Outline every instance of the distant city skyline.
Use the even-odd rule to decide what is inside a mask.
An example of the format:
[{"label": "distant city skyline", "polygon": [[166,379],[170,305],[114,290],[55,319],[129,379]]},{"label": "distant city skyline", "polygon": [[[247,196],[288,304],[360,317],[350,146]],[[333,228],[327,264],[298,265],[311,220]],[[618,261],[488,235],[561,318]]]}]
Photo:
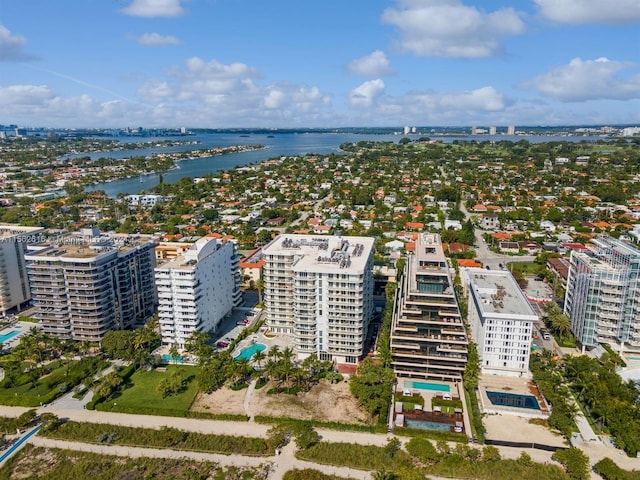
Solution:
[{"label": "distant city skyline", "polygon": [[620,0],[613,9],[607,0],[526,0],[517,4],[503,0],[372,0],[365,2],[318,2],[241,0],[122,0],[107,2],[25,0],[3,4],[0,31],[0,124],[46,127],[119,127],[124,126],[208,128],[270,127],[279,128],[409,125],[465,126],[640,124],[640,60],[636,51],[640,35],[640,0]]}]

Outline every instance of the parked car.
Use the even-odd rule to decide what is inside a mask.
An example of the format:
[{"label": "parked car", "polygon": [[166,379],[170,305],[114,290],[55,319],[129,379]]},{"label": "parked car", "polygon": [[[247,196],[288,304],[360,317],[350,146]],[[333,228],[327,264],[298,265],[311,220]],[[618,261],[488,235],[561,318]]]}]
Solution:
[{"label": "parked car", "polygon": [[243,319],[236,322],[236,325],[245,325],[249,324],[249,320],[246,318]]},{"label": "parked car", "polygon": [[219,348],[227,348],[229,345],[229,343],[224,341],[220,341],[216,343],[216,346]]}]

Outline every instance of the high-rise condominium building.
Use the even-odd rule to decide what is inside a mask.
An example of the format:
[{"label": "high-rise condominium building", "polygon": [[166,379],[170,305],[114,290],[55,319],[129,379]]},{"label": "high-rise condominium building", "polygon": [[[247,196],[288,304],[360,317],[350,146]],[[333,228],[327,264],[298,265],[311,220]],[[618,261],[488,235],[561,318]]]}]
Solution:
[{"label": "high-rise condominium building", "polygon": [[186,342],[194,331],[215,331],[224,317],[231,313],[232,309],[243,301],[240,286],[239,257],[235,242],[208,237],[203,237],[198,240],[186,251],[177,257],[156,267],[155,274],[159,300],[158,314],[163,344],[183,349]]},{"label": "high-rise condominium building", "polygon": [[417,240],[414,254],[408,256],[402,281],[397,291],[391,331],[391,345],[394,372],[400,377],[449,381],[461,381],[467,363],[468,353],[468,342],[464,324],[460,315],[450,272],[439,235],[430,233],[421,233]]},{"label": "high-rise condominium building", "polygon": [[317,236],[305,235],[280,235],[263,248],[264,270],[264,295],[268,325],[272,332],[291,335],[293,347],[299,358],[305,358],[314,353],[322,360],[333,360],[339,363],[355,364],[363,356],[367,330],[373,311],[373,238],[364,237]]},{"label": "high-rise condominium building", "polygon": [[132,328],[148,319],[155,313],[157,298],[153,275],[155,264],[155,238],[150,236],[102,234],[95,228],[88,228],[58,239],[53,243],[35,245],[25,257],[31,290],[36,310],[35,316],[42,324],[45,333],[68,339],[98,342],[108,330]]},{"label": "high-rise condominium building", "polygon": [[40,227],[26,227],[15,225],[0,225],[0,315],[5,316],[8,312],[17,311],[31,299],[31,295],[24,256],[27,250],[27,245],[39,242],[44,228]]},{"label": "high-rise condominium building", "polygon": [[510,272],[506,271],[491,271],[473,268],[462,269],[462,276],[467,285],[468,303],[468,321],[473,339],[476,343],[482,372],[491,375],[516,376],[528,376],[528,371],[533,324],[538,318]]},{"label": "high-rise condominium building", "polygon": [[640,350],[640,250],[630,245],[606,235],[602,235],[592,240],[585,251],[572,251],[570,261],[565,300],[565,314],[570,318],[574,335],[583,349],[605,343],[633,350]]}]

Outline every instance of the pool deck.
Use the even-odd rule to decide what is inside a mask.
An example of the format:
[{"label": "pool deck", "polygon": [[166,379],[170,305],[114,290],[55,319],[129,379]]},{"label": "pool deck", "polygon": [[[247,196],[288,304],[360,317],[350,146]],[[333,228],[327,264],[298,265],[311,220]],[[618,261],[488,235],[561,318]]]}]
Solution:
[{"label": "pool deck", "polygon": [[[489,414],[503,414],[519,416],[527,418],[539,418],[544,419],[548,418],[550,411],[544,400],[532,383],[530,379],[517,377],[507,377],[492,375],[480,375],[478,388],[481,407],[483,412]],[[540,406],[540,410],[507,406],[493,405],[487,396],[486,391],[491,391],[522,395],[531,395],[536,397]]]},{"label": "pool deck", "polygon": [[3,348],[12,348],[16,346],[20,341],[21,337],[28,333],[31,328],[40,328],[37,323],[27,322],[17,322],[17,321],[6,327],[0,330],[0,334],[6,334],[12,331],[19,331],[19,333],[4,343],[3,344]]}]

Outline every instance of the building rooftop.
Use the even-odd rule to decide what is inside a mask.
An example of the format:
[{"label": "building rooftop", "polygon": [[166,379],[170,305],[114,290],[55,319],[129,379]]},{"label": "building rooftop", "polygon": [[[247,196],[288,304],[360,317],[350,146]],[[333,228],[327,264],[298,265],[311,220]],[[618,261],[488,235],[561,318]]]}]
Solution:
[{"label": "building rooftop", "polygon": [[63,258],[86,259],[97,258],[102,255],[113,253],[124,254],[155,239],[151,236],[145,235],[102,234],[96,229],[84,229],[79,232],[61,235],[40,243],[31,248],[28,255],[33,258]]},{"label": "building rooftop", "polygon": [[475,269],[470,269],[465,271],[470,281],[469,287],[476,298],[484,314],[495,314],[525,316],[537,317],[531,306],[523,294],[510,272],[506,271],[490,271]]},{"label": "building rooftop", "polygon": [[[0,238],[6,239],[18,236],[36,236],[45,230],[43,227],[36,227],[22,226],[10,224],[2,224],[0,227]],[[37,237],[32,240],[37,242]]]},{"label": "building rooftop", "polygon": [[193,270],[200,260],[209,255],[216,252],[225,242],[219,242],[216,238],[209,236],[200,238],[181,254],[163,263],[156,268],[156,270],[174,270],[178,269],[185,270]]},{"label": "building rooftop", "polygon": [[293,271],[309,271],[325,273],[360,273],[364,272],[368,257],[373,248],[374,239],[370,237],[315,236],[311,235],[292,235],[284,234],[279,236],[263,248],[263,255],[286,255],[295,257]]}]

